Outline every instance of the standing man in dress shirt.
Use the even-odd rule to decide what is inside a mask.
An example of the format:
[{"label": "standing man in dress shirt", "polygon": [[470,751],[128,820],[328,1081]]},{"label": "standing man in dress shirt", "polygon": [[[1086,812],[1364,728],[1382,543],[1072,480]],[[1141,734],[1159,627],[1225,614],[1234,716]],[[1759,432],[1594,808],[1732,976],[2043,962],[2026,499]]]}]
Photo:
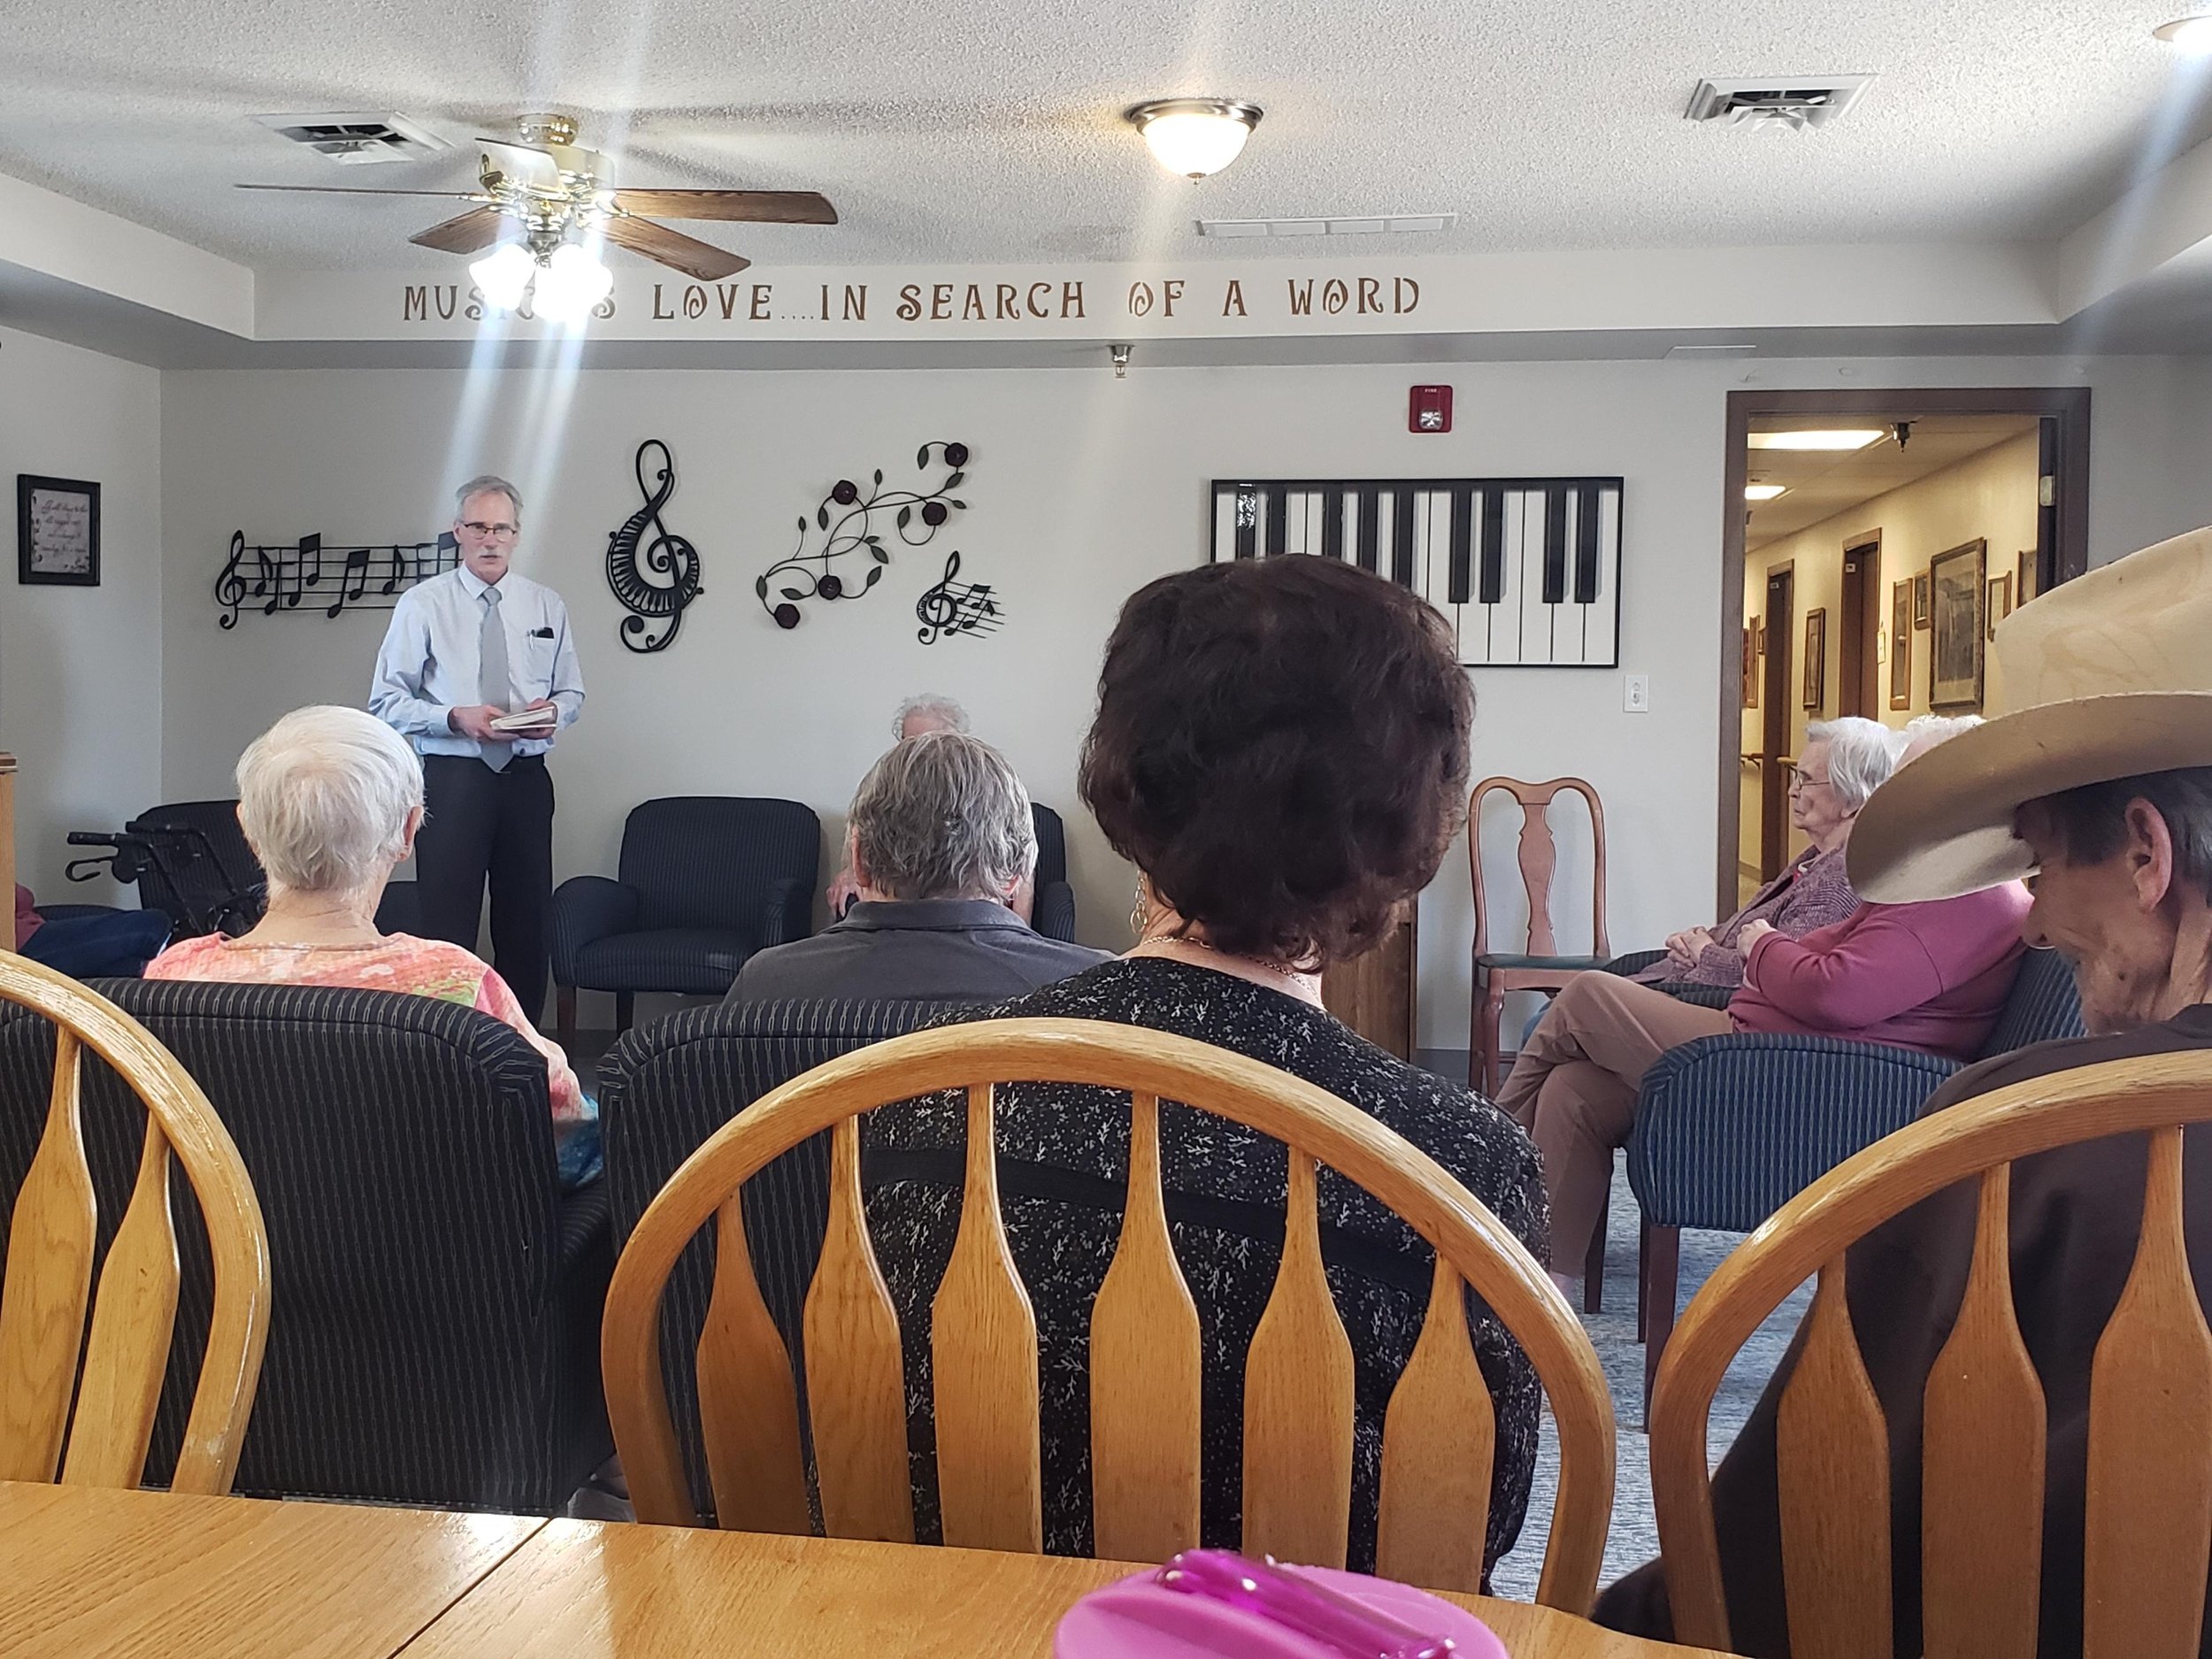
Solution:
[{"label": "standing man in dress shirt", "polygon": [[[426,816],[415,847],[423,933],[474,949],[487,883],[490,893],[493,964],[534,1022],[541,1019],[548,969],[555,793],[545,759],[557,731],[576,720],[585,696],[565,605],[555,591],[511,571],[522,513],[518,490],[502,478],[484,474],[460,488],[455,531],[462,565],[402,595],[377,660],[369,710],[411,741],[423,758]],[[492,721],[522,710],[540,712],[542,719],[520,729],[495,730]]]}]

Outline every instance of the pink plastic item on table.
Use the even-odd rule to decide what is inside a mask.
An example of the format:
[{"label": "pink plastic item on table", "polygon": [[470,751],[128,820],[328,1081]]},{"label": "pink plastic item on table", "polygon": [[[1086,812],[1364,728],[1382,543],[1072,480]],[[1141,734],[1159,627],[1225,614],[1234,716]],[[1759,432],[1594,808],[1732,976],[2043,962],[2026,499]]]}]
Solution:
[{"label": "pink plastic item on table", "polygon": [[1437,1596],[1393,1581],[1322,1567],[1289,1567],[1221,1550],[1194,1550],[1085,1596],[1064,1617],[1055,1634],[1054,1659],[1509,1659],[1504,1647],[1474,1616]]}]

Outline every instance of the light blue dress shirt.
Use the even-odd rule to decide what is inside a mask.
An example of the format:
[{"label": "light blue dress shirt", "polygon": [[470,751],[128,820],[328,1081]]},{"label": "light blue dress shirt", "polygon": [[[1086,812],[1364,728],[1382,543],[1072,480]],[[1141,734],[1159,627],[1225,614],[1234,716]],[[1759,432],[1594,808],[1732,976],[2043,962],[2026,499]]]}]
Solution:
[{"label": "light blue dress shirt", "polygon": [[[411,740],[419,754],[478,757],[480,742],[451,729],[448,719],[452,708],[484,703],[479,686],[485,584],[464,565],[411,588],[401,595],[376,662],[368,710]],[[584,688],[565,603],[554,590],[511,571],[499,582],[501,622],[507,637],[511,710],[548,697],[557,706],[557,730],[575,722],[584,700]],[[518,737],[512,741],[515,755],[544,754],[554,745],[552,737]]]}]

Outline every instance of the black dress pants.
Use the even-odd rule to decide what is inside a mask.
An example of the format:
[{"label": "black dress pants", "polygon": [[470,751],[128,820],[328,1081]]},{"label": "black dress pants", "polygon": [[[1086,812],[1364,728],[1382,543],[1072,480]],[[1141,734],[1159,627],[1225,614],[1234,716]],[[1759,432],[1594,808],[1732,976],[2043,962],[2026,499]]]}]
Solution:
[{"label": "black dress pants", "polygon": [[541,1020],[549,968],[552,868],[551,830],[555,803],[552,780],[542,756],[515,757],[497,773],[474,757],[425,756],[426,818],[416,842],[417,881],[423,934],[475,949],[486,887],[489,887],[492,964],[534,1023]]}]

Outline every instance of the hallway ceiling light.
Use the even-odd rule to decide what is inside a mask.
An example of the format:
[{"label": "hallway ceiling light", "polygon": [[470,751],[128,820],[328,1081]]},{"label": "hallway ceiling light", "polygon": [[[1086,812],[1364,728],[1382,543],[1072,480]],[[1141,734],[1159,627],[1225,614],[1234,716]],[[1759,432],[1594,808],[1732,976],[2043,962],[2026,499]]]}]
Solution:
[{"label": "hallway ceiling light", "polygon": [[2212,15],[2198,14],[2177,19],[2157,27],[2153,32],[2155,37],[2192,56],[2212,55]]},{"label": "hallway ceiling light", "polygon": [[1751,449],[1847,452],[1860,449],[1889,435],[1886,428],[1869,428],[1755,432],[1748,434],[1747,442]]},{"label": "hallway ceiling light", "polygon": [[1196,180],[1221,171],[1235,160],[1263,113],[1258,105],[1243,102],[1206,98],[1174,98],[1141,103],[1125,112],[1125,119],[1138,128],[1156,159],[1169,171]]},{"label": "hallway ceiling light", "polygon": [[1745,498],[1747,503],[1763,503],[1771,501],[1786,493],[1787,486],[1771,483],[1751,483],[1745,488]]}]

